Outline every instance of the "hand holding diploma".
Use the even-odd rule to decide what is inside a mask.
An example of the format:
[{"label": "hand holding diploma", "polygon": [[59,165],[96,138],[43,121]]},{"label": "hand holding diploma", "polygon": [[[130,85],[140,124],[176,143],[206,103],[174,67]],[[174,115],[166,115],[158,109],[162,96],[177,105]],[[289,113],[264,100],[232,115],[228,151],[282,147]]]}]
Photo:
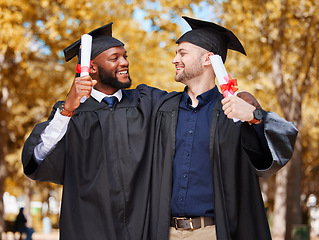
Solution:
[{"label": "hand holding diploma", "polygon": [[[255,100],[259,106],[257,100],[253,96],[247,99],[234,96],[235,92],[238,90],[237,85],[237,80],[230,77],[227,73],[221,58],[219,55],[211,55],[210,58],[214,71],[222,92],[225,98],[222,100],[223,108],[225,114],[229,118],[233,119],[234,122],[240,121],[251,121],[253,118],[253,112],[256,106],[247,100]],[[249,93],[244,92],[242,96],[248,96]]]},{"label": "hand holding diploma", "polygon": [[[235,123],[236,122],[240,120],[243,122],[245,121],[249,122],[254,118],[253,113],[255,109],[255,107],[251,104],[250,104],[243,99],[239,97],[234,95],[230,95],[230,96],[223,99],[222,102],[223,106],[222,108],[225,114],[228,118],[233,119]],[[246,95],[250,93],[245,92],[241,92],[241,94]]]},{"label": "hand holding diploma", "polygon": [[77,72],[80,72],[80,77],[75,78],[70,91],[68,97],[65,102],[65,109],[70,111],[74,111],[80,104],[85,102],[90,95],[92,88],[97,82],[96,80],[92,80],[89,75],[90,67],[91,59],[90,61],[91,56],[92,42],[92,36],[87,34],[83,34],[81,38],[81,64]]},{"label": "hand holding diploma", "polygon": [[[222,93],[224,96],[226,98],[235,94],[236,91],[238,90],[237,85],[237,80],[232,78],[228,75],[221,58],[219,55],[213,54],[215,55],[210,56],[210,60],[212,65]],[[236,118],[233,118],[234,123],[240,120]]]},{"label": "hand holding diploma", "polygon": [[[88,76],[89,74],[91,57],[92,41],[92,36],[88,34],[84,34],[81,38],[81,67],[80,76]],[[81,103],[86,102],[84,101],[88,98],[85,96],[84,95],[81,99]]]}]

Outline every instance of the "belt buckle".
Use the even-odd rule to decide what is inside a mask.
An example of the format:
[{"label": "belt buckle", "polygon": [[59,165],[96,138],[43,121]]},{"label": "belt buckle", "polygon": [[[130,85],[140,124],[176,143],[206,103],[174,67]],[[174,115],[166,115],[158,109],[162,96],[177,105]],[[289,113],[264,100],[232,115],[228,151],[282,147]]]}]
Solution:
[{"label": "belt buckle", "polygon": [[174,219],[175,229],[178,230],[178,220],[184,220],[187,218],[183,217],[174,217]]},{"label": "belt buckle", "polygon": [[194,230],[192,229],[194,229],[193,225],[192,218],[180,217],[175,217],[174,220],[175,228],[176,230],[180,229],[178,227],[178,220],[189,220],[190,225],[190,229]]}]

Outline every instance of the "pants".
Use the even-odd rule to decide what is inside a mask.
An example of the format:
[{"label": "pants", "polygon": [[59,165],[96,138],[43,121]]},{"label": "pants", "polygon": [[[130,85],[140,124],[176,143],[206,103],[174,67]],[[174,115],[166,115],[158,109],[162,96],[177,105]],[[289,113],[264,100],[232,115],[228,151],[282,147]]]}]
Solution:
[{"label": "pants", "polygon": [[175,227],[170,227],[169,238],[169,240],[215,240],[217,239],[216,234],[216,230],[215,225],[211,225],[213,226],[208,226],[199,228],[194,230],[188,230],[178,229],[177,231]]},{"label": "pants", "polygon": [[27,237],[26,240],[32,240],[32,235],[34,232],[33,228],[31,228],[25,227],[23,231],[21,232],[26,233]]}]

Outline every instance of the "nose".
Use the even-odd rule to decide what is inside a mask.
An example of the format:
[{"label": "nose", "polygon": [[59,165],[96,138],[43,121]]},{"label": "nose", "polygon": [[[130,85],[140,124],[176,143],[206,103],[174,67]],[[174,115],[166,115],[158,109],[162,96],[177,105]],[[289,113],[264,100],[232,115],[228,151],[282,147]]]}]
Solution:
[{"label": "nose", "polygon": [[120,65],[123,66],[127,66],[125,67],[129,66],[129,63],[127,59],[123,57],[121,57]]},{"label": "nose", "polygon": [[172,61],[172,64],[175,64],[179,62],[179,57],[177,53]]}]

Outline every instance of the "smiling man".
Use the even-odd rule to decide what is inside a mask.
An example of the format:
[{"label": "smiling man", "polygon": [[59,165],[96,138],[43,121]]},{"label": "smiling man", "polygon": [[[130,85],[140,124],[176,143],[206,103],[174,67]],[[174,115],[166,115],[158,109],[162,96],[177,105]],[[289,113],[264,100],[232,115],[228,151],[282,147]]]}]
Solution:
[{"label": "smiling man", "polygon": [[[137,240],[148,239],[149,195],[152,159],[152,142],[151,131],[153,126],[151,118],[153,107],[166,92],[141,85],[131,90],[122,90],[131,86],[131,80],[129,74],[129,64],[126,51],[122,42],[112,37],[112,22],[89,33],[93,38],[92,44],[90,76],[80,77],[75,78],[66,100],[56,103],[48,120],[36,126],[25,144],[22,156],[25,174],[31,178],[40,181],[49,181],[63,185],[63,192],[60,222],[60,240],[86,240],[90,239],[99,240],[105,239],[114,240]],[[67,61],[79,54],[80,40],[65,49],[65,57]],[[83,103],[79,102],[84,95],[88,99]]]},{"label": "smiling man", "polygon": [[[190,18],[183,17],[192,29],[181,36],[176,42],[178,44],[175,57],[172,62],[175,66],[176,70],[175,80],[185,85],[184,91],[164,102],[156,113],[156,138],[153,161],[157,164],[152,178],[158,180],[158,187],[152,187],[152,206],[159,206],[152,209],[151,240],[158,240],[168,239],[173,240],[242,240],[271,239],[270,232],[258,181],[258,177],[267,177],[273,174],[286,164],[292,155],[295,140],[298,131],[294,124],[286,121],[273,112],[267,112],[261,109],[256,99],[252,96],[251,101],[241,95],[224,98],[215,84],[215,74],[210,61],[210,56],[217,53],[225,61],[228,48],[246,54],[243,47],[236,36],[229,30],[213,23]],[[235,123],[232,118],[244,120]],[[256,112],[262,113],[261,117]]]}]

